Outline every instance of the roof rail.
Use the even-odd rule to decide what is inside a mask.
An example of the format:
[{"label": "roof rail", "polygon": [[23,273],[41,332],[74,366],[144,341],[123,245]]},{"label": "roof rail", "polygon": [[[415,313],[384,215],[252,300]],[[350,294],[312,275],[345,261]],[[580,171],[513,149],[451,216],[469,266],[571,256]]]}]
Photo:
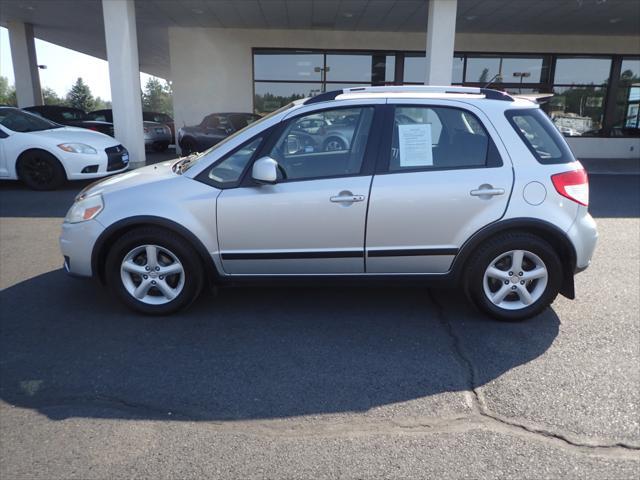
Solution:
[{"label": "roof rail", "polygon": [[305,105],[323,102],[333,100],[338,96],[343,94],[372,93],[432,93],[455,94],[468,94],[483,95],[488,99],[511,101],[515,100],[509,94],[498,90],[475,87],[447,86],[419,86],[411,85],[409,86],[366,86],[346,88],[345,89],[326,92],[311,98],[305,101]]}]

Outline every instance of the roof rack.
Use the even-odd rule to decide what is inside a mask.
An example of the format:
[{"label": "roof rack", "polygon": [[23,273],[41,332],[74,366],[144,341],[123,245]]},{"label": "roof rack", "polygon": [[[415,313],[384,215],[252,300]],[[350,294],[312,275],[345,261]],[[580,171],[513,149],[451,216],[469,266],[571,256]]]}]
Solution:
[{"label": "roof rack", "polygon": [[410,86],[370,86],[354,87],[326,92],[311,98],[305,101],[305,105],[313,104],[333,100],[338,96],[343,94],[374,93],[432,93],[455,94],[466,94],[483,95],[488,99],[508,101],[515,101],[512,97],[505,92],[492,89],[473,87],[447,86],[418,86],[412,85]]}]

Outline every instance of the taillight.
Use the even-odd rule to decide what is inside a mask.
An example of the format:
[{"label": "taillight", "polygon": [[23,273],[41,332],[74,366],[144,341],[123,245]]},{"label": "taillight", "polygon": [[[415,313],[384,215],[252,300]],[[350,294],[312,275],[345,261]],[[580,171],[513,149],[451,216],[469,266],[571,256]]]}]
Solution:
[{"label": "taillight", "polygon": [[589,200],[589,192],[588,177],[586,171],[582,168],[578,169],[578,170],[560,173],[551,176],[551,179],[557,192],[561,195],[584,206],[588,206]]}]

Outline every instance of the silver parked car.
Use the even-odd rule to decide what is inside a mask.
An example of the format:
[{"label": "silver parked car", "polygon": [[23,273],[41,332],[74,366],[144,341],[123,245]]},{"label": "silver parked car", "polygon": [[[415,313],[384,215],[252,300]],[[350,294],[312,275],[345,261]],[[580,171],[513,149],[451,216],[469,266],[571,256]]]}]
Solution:
[{"label": "silver parked car", "polygon": [[[169,126],[159,122],[143,120],[143,126],[145,146],[146,149],[151,149],[155,151],[165,151],[172,142],[172,132]],[[113,114],[111,109],[104,109],[91,112],[86,115],[88,119],[113,123]]]},{"label": "silver parked car", "polygon": [[[493,90],[458,87],[361,87],[330,92],[290,104],[229,137],[203,153],[118,175],[86,188],[77,197],[64,222],[60,241],[66,269],[74,275],[99,277],[126,305],[147,314],[168,314],[191,304],[205,285],[261,281],[317,279],[330,282],[375,280],[388,284],[405,279],[418,284],[457,285],[483,311],[501,320],[520,320],[541,312],[560,294],[574,299],[574,274],[588,267],[597,240],[596,226],[588,211],[588,177],[575,159],[562,136],[536,103]],[[330,151],[312,143],[292,148],[291,136],[319,115],[350,118],[354,129],[344,129],[346,147]]]}]

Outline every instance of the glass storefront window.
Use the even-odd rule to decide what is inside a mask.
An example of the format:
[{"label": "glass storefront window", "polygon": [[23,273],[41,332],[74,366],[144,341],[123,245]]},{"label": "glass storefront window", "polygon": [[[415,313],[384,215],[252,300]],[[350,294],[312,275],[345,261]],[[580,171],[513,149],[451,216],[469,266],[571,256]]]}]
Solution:
[{"label": "glass storefront window", "polygon": [[630,84],[635,84],[640,83],[640,58],[636,59],[625,58],[622,62],[621,67],[621,74],[620,79],[621,83]]},{"label": "glass storefront window", "polygon": [[372,76],[372,56],[368,54],[328,54],[326,59],[328,70],[326,76],[326,81],[349,81],[370,83]]},{"label": "glass storefront window", "polygon": [[606,88],[593,86],[580,86],[576,87],[554,87],[554,96],[545,107],[552,121],[565,136],[597,136],[602,134],[604,112],[606,93]]},{"label": "glass storefront window", "polygon": [[426,76],[426,63],[424,55],[415,56],[407,54],[404,59],[404,83],[424,83]]},{"label": "glass storefront window", "polygon": [[[468,56],[467,59],[466,76],[465,81],[475,83],[485,84],[489,82],[493,79],[493,83],[516,83],[521,84],[536,83],[540,83],[544,81],[546,76],[546,71],[544,71],[544,64],[543,57],[512,57]],[[495,76],[500,73],[499,77]]]},{"label": "glass storefront window", "polygon": [[463,83],[464,63],[464,58],[462,57],[454,56],[453,60],[452,77],[452,83],[456,84],[457,83]]},{"label": "glass storefront window", "polygon": [[[404,61],[404,83],[424,83],[426,76],[426,63],[424,54],[406,54]],[[464,58],[456,55],[453,60],[452,77],[452,83],[462,83],[463,79]]]},{"label": "glass storefront window", "polygon": [[290,53],[280,51],[254,52],[254,80],[281,80],[304,81],[321,81],[322,70],[318,70],[324,67],[324,55],[315,53],[304,53],[300,52]]},{"label": "glass storefront window", "polygon": [[612,125],[611,136],[627,136],[640,137],[640,58],[623,58],[621,65],[621,70],[616,98],[615,112]]},{"label": "glass storefront window", "polygon": [[611,65],[611,58],[569,58],[561,57],[556,60],[553,84],[576,85],[606,85],[609,80]]},{"label": "glass storefront window", "polygon": [[298,99],[318,95],[322,90],[322,85],[319,83],[296,83],[274,82],[254,82],[254,110],[256,114],[261,114],[273,111],[293,101]]}]

